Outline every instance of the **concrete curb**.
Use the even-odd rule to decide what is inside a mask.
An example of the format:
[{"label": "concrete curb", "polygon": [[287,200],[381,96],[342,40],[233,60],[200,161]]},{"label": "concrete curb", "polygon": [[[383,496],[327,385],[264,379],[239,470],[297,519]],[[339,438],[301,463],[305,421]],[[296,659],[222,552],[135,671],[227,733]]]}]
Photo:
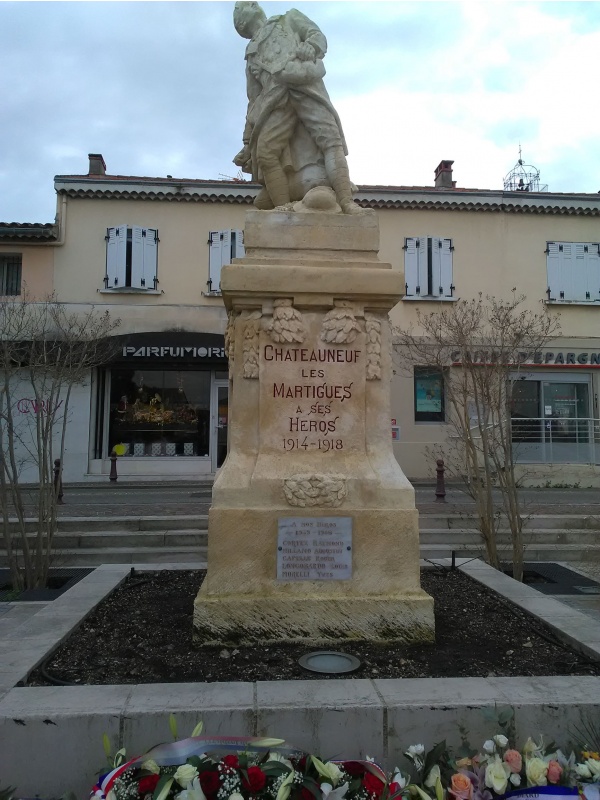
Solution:
[{"label": "concrete curb", "polygon": [[[420,742],[428,747],[445,737],[450,745],[460,744],[459,725],[465,726],[474,745],[496,732],[489,720],[500,707],[513,706],[518,739],[543,734],[564,743],[568,732],[588,715],[600,713],[600,676],[574,677],[336,680],[53,687],[15,687],[127,576],[129,566],[105,565],[18,627],[0,642],[0,749],[3,755],[3,779],[27,796],[53,797],[71,789],[80,798],[86,797],[102,764],[102,735],[107,733],[114,751],[126,745],[131,755],[140,754],[158,742],[169,740],[168,715],[175,712],[182,736],[188,735],[201,717],[210,735],[269,735],[285,738],[296,746],[330,758],[377,756],[388,767],[394,767],[407,745]],[[600,657],[600,624],[587,616],[512,580],[477,560],[460,564],[461,570],[552,626],[563,639],[589,656]],[[202,568],[201,564],[137,565],[137,570]]]}]

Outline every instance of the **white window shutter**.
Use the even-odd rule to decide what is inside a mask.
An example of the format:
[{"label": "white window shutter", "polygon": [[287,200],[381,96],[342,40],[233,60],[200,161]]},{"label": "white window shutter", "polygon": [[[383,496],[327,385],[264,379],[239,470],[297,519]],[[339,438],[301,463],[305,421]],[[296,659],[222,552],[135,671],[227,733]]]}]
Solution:
[{"label": "white window shutter", "polygon": [[107,230],[106,282],[106,288],[120,288],[125,287],[127,242],[127,225],[121,225]]},{"label": "white window shutter", "polygon": [[222,262],[222,231],[211,231],[209,234],[209,271],[210,291],[219,291]]},{"label": "white window shutter", "polygon": [[145,288],[153,290],[157,288],[157,265],[158,243],[158,233],[157,229],[147,228],[144,240],[144,270]]},{"label": "white window shutter", "polygon": [[576,249],[574,243],[566,242],[561,242],[559,246],[560,277],[562,296],[560,294],[558,299],[573,300],[577,299],[575,290],[577,282],[575,278],[576,264]]},{"label": "white window shutter", "polygon": [[221,250],[222,260],[222,267],[231,263],[232,255],[232,249],[231,230],[222,230],[221,233],[221,240],[222,246]]},{"label": "white window shutter", "polygon": [[232,244],[232,258],[242,258],[245,256],[244,239],[244,235],[243,230],[231,230]]},{"label": "white window shutter", "polygon": [[590,243],[588,247],[587,262],[587,285],[590,301],[600,301],[600,245],[597,243]]},{"label": "white window shutter", "polygon": [[555,300],[557,301],[561,299],[561,292],[565,290],[562,285],[561,266],[561,253],[559,250],[559,244],[555,242],[547,242],[547,275],[549,295],[548,296],[549,300]]},{"label": "white window shutter", "polygon": [[132,235],[131,266],[131,287],[141,289],[145,288],[144,266],[144,229],[138,226],[131,227]]},{"label": "white window shutter", "polygon": [[452,239],[445,238],[441,240],[440,257],[440,278],[441,296],[449,297],[453,295],[453,260]]},{"label": "white window shutter", "polygon": [[431,243],[431,295],[436,296],[443,296],[443,288],[441,284],[441,260],[442,240],[437,237],[431,237],[430,241]]},{"label": "white window shutter", "polygon": [[428,266],[428,237],[418,237],[417,254],[418,271],[416,293],[419,296],[427,296],[429,293]]},{"label": "white window shutter", "polygon": [[405,271],[406,296],[415,296],[418,282],[418,255],[416,243],[418,239],[408,236],[405,240],[405,257],[404,261]]}]

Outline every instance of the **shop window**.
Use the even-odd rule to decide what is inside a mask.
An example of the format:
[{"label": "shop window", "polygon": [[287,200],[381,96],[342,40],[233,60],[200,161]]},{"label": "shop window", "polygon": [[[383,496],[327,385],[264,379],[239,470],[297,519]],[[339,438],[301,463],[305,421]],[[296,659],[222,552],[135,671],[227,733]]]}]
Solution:
[{"label": "shop window", "polygon": [[121,225],[116,227],[108,228],[106,238],[106,274],[104,279],[105,289],[115,291],[129,289],[143,291],[156,291],[158,282],[157,273],[158,233],[157,229],[134,226]]},{"label": "shop window", "polygon": [[406,237],[404,246],[405,256],[405,299],[448,299],[453,297],[454,287],[453,282],[453,249],[452,240],[448,238],[426,237]]},{"label": "shop window", "polygon": [[20,295],[21,291],[22,257],[19,253],[18,254],[0,255],[0,296],[15,296]]},{"label": "shop window", "polygon": [[444,377],[443,373],[437,369],[425,367],[414,367],[414,406],[416,422],[445,422]]},{"label": "shop window", "polygon": [[547,242],[547,297],[550,302],[600,302],[600,243]]},{"label": "shop window", "polygon": [[124,457],[161,457],[168,456],[191,457],[208,457],[210,433],[210,388],[211,374],[209,370],[160,370],[115,368],[111,373],[109,435],[108,454],[115,445],[123,445],[120,449]]},{"label": "shop window", "polygon": [[220,284],[222,267],[231,263],[234,258],[241,258],[245,256],[243,230],[222,230],[220,231],[211,231],[209,235],[209,278],[207,282],[208,294],[220,294]]}]

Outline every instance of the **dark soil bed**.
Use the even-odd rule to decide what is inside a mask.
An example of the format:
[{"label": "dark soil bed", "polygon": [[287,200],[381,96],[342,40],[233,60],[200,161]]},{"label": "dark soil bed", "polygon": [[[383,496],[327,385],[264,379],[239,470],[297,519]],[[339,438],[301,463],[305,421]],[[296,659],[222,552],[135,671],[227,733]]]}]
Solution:
[{"label": "dark soil bed", "polygon": [[[325,676],[308,672],[298,665],[298,658],[312,649],[304,645],[198,648],[192,644],[192,605],[204,575],[201,571],[163,571],[154,573],[136,573],[107,598],[48,661],[30,677],[29,685],[48,685],[54,681],[72,684],[113,684],[177,682],[251,681],[285,679],[321,679]],[[436,644],[426,646],[376,645],[364,642],[345,643],[336,648],[359,658],[363,665],[355,672],[338,676],[344,678],[398,678],[541,675],[600,675],[600,666],[558,644],[542,624],[458,571],[426,569],[422,571],[422,587],[435,598]]]}]

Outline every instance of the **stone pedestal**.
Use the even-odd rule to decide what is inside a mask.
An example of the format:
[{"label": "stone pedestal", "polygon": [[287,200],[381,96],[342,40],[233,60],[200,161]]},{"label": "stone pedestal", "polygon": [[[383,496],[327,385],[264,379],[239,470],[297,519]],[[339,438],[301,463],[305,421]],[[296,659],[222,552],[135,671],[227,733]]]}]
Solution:
[{"label": "stone pedestal", "polygon": [[221,286],[229,317],[226,339],[230,368],[229,454],[215,481],[209,518],[208,573],[195,602],[194,623],[196,640],[204,643],[294,641],[321,643],[358,639],[381,641],[428,642],[434,639],[433,599],[420,589],[418,520],[413,489],[395,460],[392,449],[390,403],[391,339],[388,313],[402,293],[401,276],[378,259],[379,234],[376,216],[371,212],[353,216],[330,213],[250,211],[245,226],[246,256],[223,269]]}]

